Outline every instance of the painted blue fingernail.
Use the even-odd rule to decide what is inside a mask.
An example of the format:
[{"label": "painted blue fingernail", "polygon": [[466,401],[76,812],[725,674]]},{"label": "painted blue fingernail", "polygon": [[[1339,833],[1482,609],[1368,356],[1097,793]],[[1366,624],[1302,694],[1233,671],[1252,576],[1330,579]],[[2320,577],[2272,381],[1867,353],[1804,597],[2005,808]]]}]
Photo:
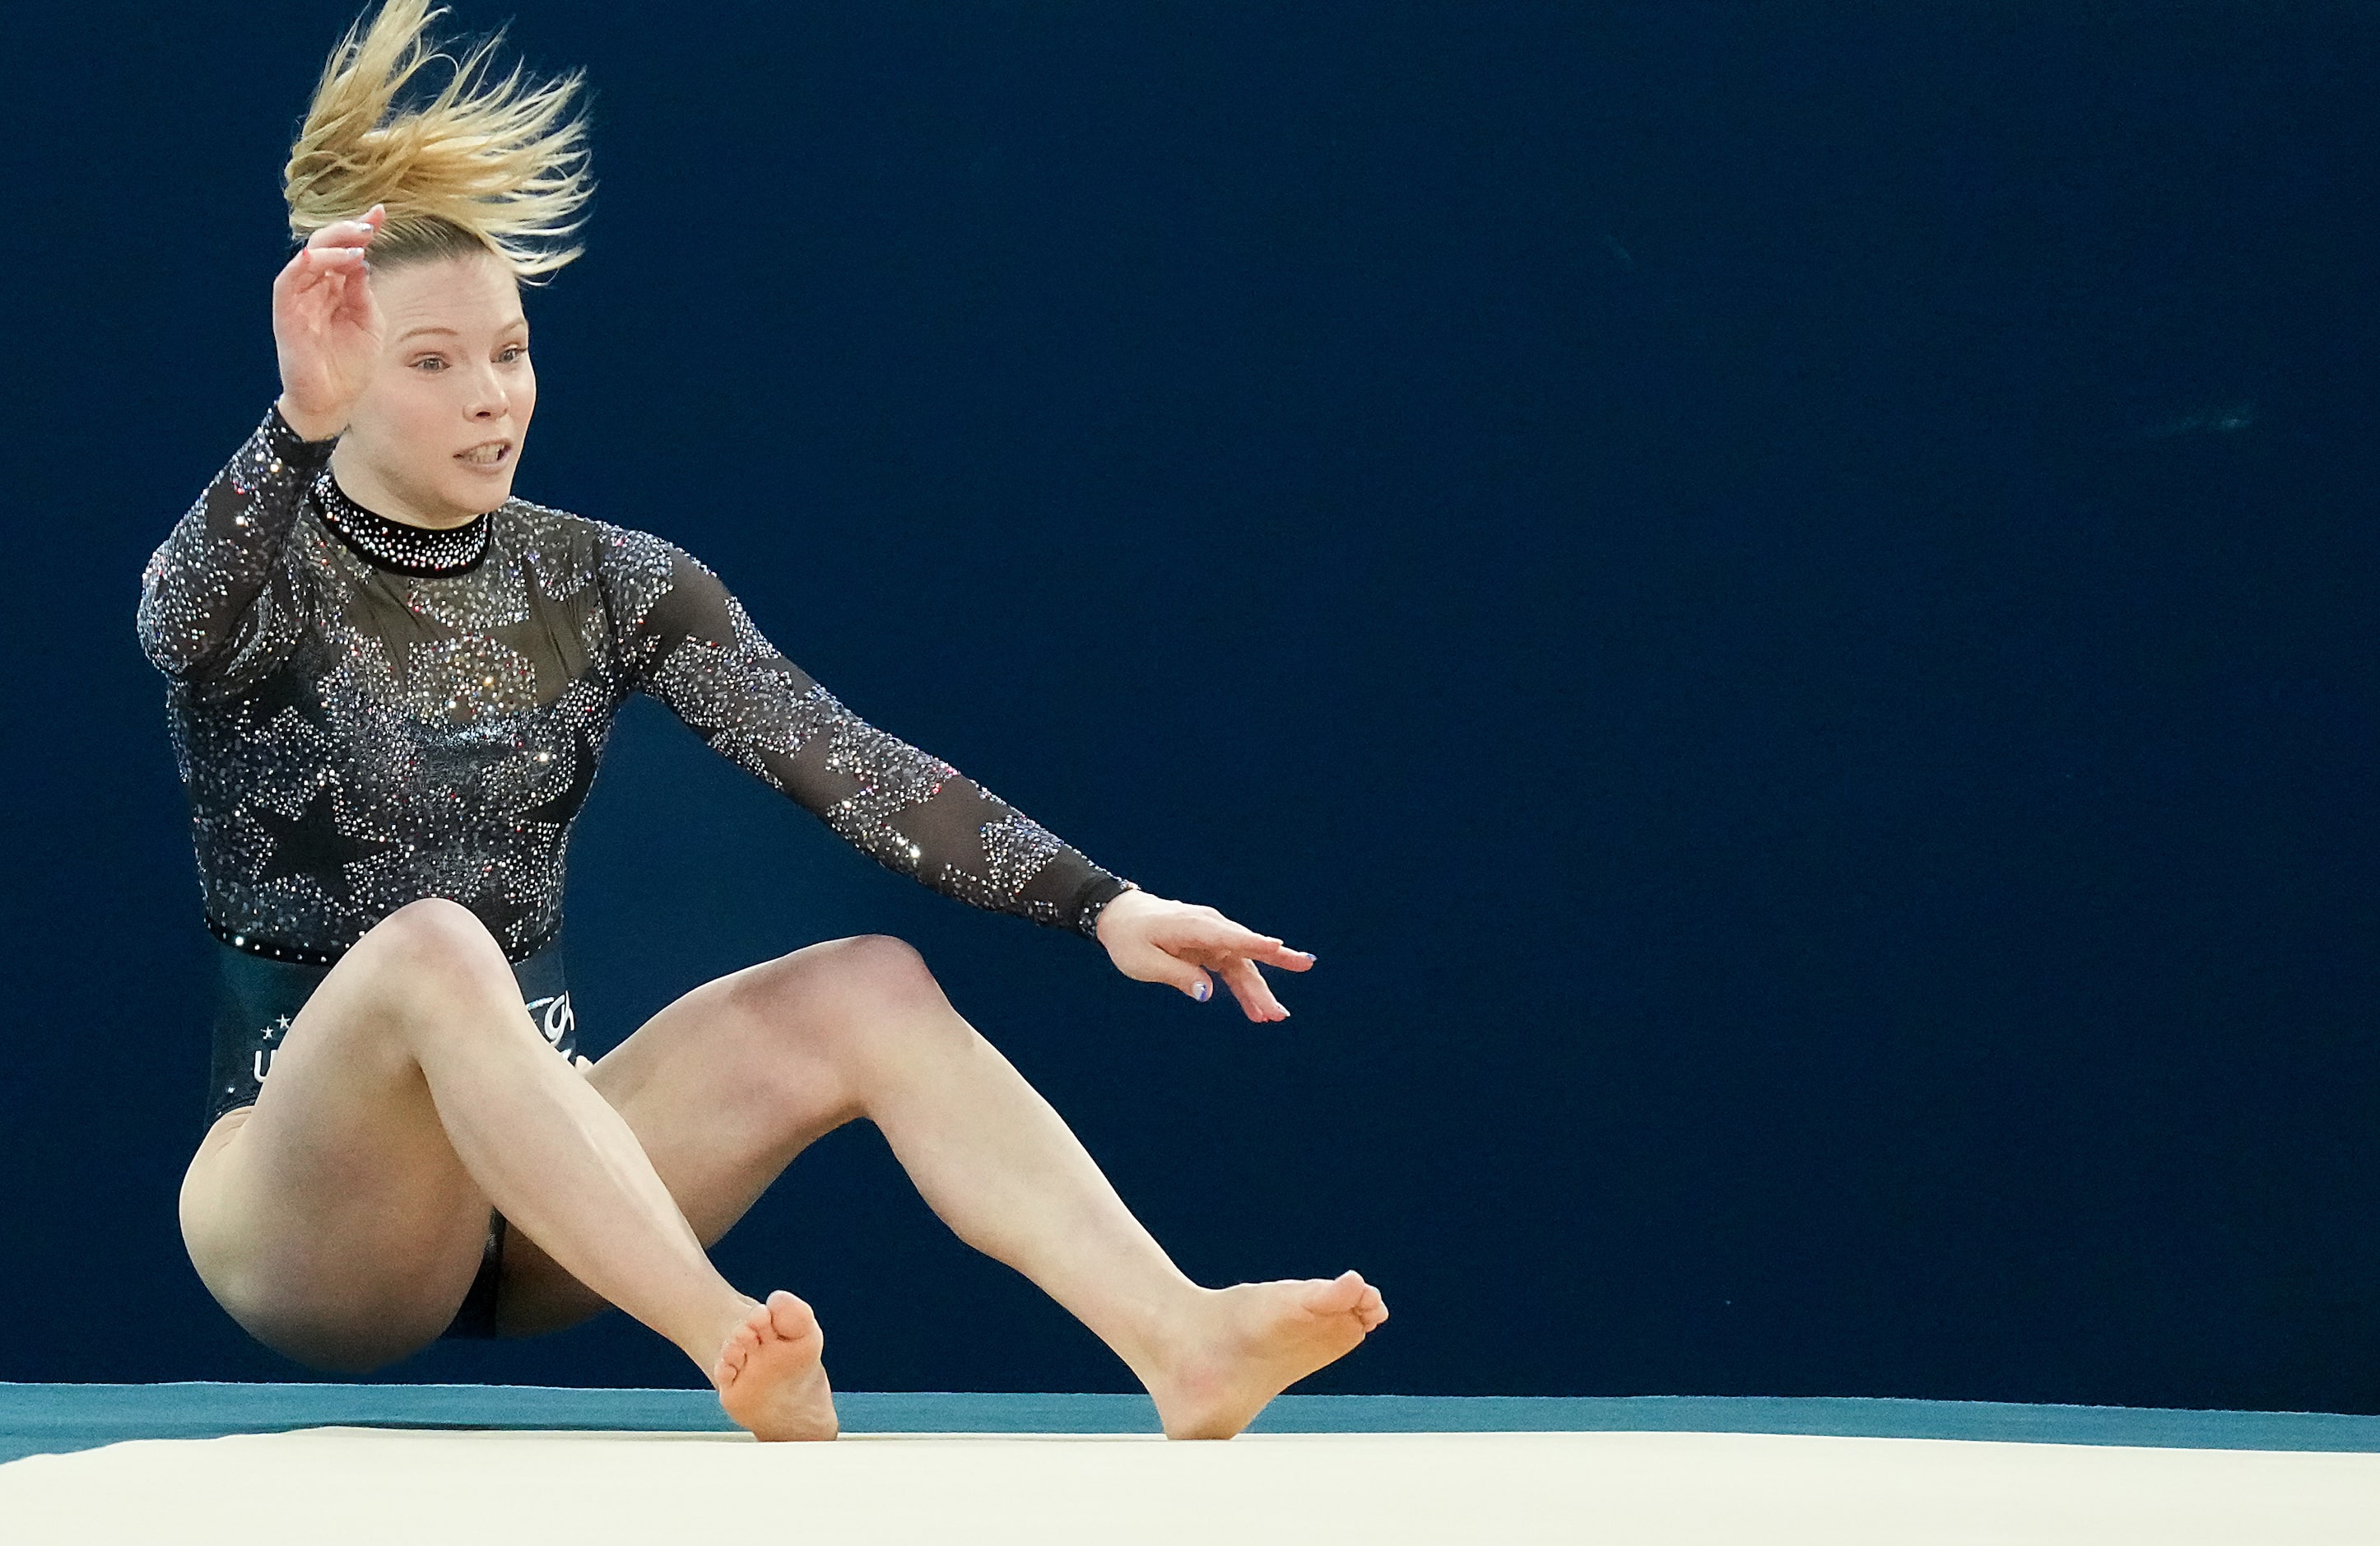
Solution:
[{"label": "painted blue fingernail", "polygon": [[1203,1003],[1208,1001],[1210,995],[1211,988],[1210,983],[1204,981],[1200,981],[1193,988],[1193,996],[1198,1002]]}]

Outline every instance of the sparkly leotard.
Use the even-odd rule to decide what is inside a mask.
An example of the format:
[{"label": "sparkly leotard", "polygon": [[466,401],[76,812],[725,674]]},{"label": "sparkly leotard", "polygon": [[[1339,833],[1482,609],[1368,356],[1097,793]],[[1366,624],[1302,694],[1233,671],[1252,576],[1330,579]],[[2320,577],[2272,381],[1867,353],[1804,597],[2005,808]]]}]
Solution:
[{"label": "sparkly leotard", "polygon": [[[560,928],[565,839],[590,786],[615,711],[631,691],[659,699],[719,752],[793,798],[877,861],[969,904],[1087,933],[1124,883],[940,760],[864,723],[775,650],[710,569],[660,538],[513,500],[463,528],[438,532],[389,521],[348,501],[327,469],[333,442],[304,442],[274,413],[271,413],[157,550],[146,569],[138,621],[144,651],[171,679],[168,719],[188,798],[208,927],[246,957],[323,968],[397,907],[434,895],[468,906],[516,965],[540,955]],[[214,1105],[254,1099],[254,1079],[225,1081],[219,1062]]]}]

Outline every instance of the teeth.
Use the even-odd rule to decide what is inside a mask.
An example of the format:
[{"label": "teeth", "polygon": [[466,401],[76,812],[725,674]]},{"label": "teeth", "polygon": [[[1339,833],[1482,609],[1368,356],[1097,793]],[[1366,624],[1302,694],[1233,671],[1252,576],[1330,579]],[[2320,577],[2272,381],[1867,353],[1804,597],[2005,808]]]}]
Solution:
[{"label": "teeth", "polygon": [[505,453],[506,447],[500,445],[483,445],[461,454],[460,459],[478,465],[492,465],[501,460]]}]

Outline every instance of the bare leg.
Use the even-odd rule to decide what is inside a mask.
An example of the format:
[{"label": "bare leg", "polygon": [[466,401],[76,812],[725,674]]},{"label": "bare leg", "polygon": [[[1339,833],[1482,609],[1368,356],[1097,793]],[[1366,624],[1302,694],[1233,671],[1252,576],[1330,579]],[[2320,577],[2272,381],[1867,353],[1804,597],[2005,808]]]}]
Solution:
[{"label": "bare leg", "polygon": [[[965,1242],[1023,1272],[1099,1334],[1152,1391],[1170,1434],[1228,1437],[1284,1387],[1346,1353],[1387,1317],[1378,1294],[1357,1276],[1206,1290],[1185,1277],[1132,1214],[1058,1114],[952,1007],[914,950],[895,940],[871,937],[820,944],[705,985],[663,1011],[597,1067],[591,1081],[622,1113],[703,1240],[718,1239],[807,1143],[855,1117],[874,1120],[929,1205]],[[532,1248],[510,1262],[504,1299],[507,1329],[531,1331],[576,1319],[599,1306],[558,1261],[541,1261]]]},{"label": "bare leg", "polygon": [[[385,919],[334,968],[294,1021],[254,1109],[225,1117],[202,1146],[185,1180],[181,1208],[186,1242],[201,1277],[232,1315],[267,1344],[321,1367],[364,1369],[403,1356],[436,1335],[470,1279],[491,1203],[597,1291],[674,1342],[728,1391],[741,1382],[746,1410],[783,1406],[755,1397],[761,1386],[824,1384],[814,1346],[798,1347],[799,1336],[746,1337],[753,1321],[774,1321],[720,1276],[622,1118],[530,1028],[503,955],[475,918],[455,904],[425,900]],[[741,1339],[753,1343],[727,1368],[721,1357]]]}]

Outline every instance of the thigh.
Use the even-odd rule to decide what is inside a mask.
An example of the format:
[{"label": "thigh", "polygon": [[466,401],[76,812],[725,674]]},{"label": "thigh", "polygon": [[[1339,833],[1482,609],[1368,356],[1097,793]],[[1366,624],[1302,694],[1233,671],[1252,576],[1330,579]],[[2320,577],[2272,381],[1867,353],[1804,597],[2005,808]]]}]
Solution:
[{"label": "thigh", "polygon": [[[836,940],[705,983],[672,1003],[589,1070],[588,1077],[627,1123],[705,1248],[722,1238],[807,1146],[862,1114],[821,1024],[865,1011],[851,1000],[854,956],[867,954],[868,942]],[[608,1307],[560,1268],[533,1241],[512,1230],[505,1239],[499,1328],[506,1335],[536,1334],[580,1321]]]},{"label": "thigh", "polygon": [[334,966],[291,1022],[255,1105],[227,1114],[208,1132],[183,1181],[180,1209],[185,1243],[201,1279],[233,1318],[265,1345],[316,1368],[359,1370],[393,1361],[433,1341],[449,1322],[479,1267],[491,1211],[447,1139],[421,1073],[379,1003],[389,964],[375,930]]}]

